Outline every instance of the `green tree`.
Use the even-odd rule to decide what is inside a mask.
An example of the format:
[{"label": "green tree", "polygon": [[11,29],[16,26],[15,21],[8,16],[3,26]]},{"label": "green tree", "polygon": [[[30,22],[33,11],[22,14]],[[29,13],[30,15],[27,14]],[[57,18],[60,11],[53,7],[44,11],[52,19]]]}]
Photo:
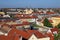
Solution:
[{"label": "green tree", "polygon": [[54,40],[58,40],[58,34],[54,34]]},{"label": "green tree", "polygon": [[43,23],[45,27],[46,26],[49,27],[54,27],[52,25],[47,18],[45,18]]},{"label": "green tree", "polygon": [[60,29],[60,22],[56,27]]},{"label": "green tree", "polygon": [[58,40],[60,39],[60,33],[59,31],[57,38],[58,36]]},{"label": "green tree", "polygon": [[60,40],[60,32],[57,33],[59,34],[54,34],[54,40]]}]

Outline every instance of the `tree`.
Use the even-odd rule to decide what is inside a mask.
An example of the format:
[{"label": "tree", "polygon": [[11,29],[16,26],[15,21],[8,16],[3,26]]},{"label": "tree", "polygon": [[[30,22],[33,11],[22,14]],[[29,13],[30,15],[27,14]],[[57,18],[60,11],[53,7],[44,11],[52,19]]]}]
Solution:
[{"label": "tree", "polygon": [[[60,32],[57,33],[59,34],[54,34],[54,40],[60,40]],[[60,31],[60,30],[59,29],[59,31]]]},{"label": "tree", "polygon": [[54,34],[54,40],[58,40],[58,34]]},{"label": "tree", "polygon": [[58,36],[58,40],[60,39],[60,33],[59,31],[57,38]]},{"label": "tree", "polygon": [[45,18],[43,23],[45,27],[46,26],[49,27],[53,27],[51,23],[49,22],[47,18]]},{"label": "tree", "polygon": [[60,23],[55,27],[60,28]]}]

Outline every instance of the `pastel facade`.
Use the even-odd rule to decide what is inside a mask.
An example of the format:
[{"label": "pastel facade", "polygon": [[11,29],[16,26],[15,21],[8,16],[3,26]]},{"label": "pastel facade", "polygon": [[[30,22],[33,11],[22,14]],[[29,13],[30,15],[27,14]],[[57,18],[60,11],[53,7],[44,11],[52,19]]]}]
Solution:
[{"label": "pastel facade", "polygon": [[8,15],[3,15],[3,17],[11,17]]},{"label": "pastel facade", "polygon": [[25,9],[24,12],[25,10],[25,14],[30,14],[34,11],[31,9],[27,10],[29,9]]},{"label": "pastel facade", "polygon": [[51,18],[53,22],[54,23],[52,23],[54,27],[58,25],[60,22],[60,17],[53,17]]},{"label": "pastel facade", "polygon": [[4,15],[5,13],[4,12],[0,12],[0,14]]},{"label": "pastel facade", "polygon": [[27,40],[38,40],[38,39],[34,34]]},{"label": "pastel facade", "polygon": [[39,39],[37,40],[51,40],[49,39],[51,38],[48,37]]}]

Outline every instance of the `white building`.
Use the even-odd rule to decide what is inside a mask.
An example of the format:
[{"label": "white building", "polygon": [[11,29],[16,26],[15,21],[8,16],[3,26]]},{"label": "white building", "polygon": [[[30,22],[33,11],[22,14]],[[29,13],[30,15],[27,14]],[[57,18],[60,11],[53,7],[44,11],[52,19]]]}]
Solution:
[{"label": "white building", "polygon": [[9,17],[10,19],[10,16],[8,15],[3,15],[3,17]]},{"label": "white building", "polygon": [[27,40],[50,40],[50,38],[48,37],[43,38],[45,37],[42,38],[37,38],[34,34]]}]

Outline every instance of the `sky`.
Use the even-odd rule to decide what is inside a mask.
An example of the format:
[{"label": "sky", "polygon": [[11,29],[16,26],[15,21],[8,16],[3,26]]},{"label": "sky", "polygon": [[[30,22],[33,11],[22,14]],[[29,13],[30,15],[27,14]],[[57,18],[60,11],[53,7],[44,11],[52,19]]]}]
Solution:
[{"label": "sky", "polygon": [[60,0],[0,0],[0,8],[60,8]]}]

